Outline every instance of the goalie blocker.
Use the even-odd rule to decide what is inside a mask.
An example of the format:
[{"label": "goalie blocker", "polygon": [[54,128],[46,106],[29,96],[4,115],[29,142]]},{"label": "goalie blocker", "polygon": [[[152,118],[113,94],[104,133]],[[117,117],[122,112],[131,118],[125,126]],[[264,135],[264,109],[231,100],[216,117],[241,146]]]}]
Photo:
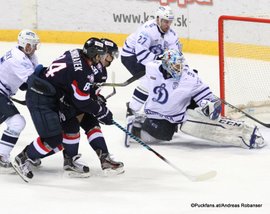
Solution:
[{"label": "goalie blocker", "polygon": [[[210,145],[215,146],[231,146],[244,148],[249,149],[255,149],[264,147],[266,143],[261,135],[257,126],[249,124],[243,121],[228,119],[230,118],[220,117],[216,120],[212,120],[205,116],[200,107],[193,110],[187,110],[188,119],[180,125],[180,130],[185,133],[189,135],[203,139],[208,141],[194,142],[194,143]],[[133,116],[132,126],[129,127],[129,130],[143,141],[147,143],[157,143],[161,141],[167,141],[171,140],[176,129],[178,125],[174,124],[169,125],[168,126],[169,122],[165,120],[160,120],[145,118],[146,117],[141,115]],[[130,139],[126,138],[125,146],[129,146],[129,140]]]}]

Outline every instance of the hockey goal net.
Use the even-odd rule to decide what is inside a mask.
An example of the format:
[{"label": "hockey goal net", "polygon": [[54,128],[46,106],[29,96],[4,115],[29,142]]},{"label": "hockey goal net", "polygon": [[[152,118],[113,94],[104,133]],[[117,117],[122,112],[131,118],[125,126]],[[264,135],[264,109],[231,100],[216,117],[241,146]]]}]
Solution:
[{"label": "hockey goal net", "polygon": [[[234,105],[252,115],[270,112],[270,41],[269,37],[270,33],[270,19],[266,18],[243,17],[229,16],[221,16],[219,19],[218,29],[219,37],[219,53],[220,75],[220,97],[233,105]],[[228,116],[238,118],[241,114],[234,112],[231,108],[224,106],[222,114]]]}]

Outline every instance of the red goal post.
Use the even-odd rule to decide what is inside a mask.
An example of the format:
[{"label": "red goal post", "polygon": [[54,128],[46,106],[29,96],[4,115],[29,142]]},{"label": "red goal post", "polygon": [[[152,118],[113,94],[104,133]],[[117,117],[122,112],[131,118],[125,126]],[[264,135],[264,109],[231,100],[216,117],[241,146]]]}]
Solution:
[{"label": "red goal post", "polygon": [[[245,17],[231,16],[220,16],[218,22],[218,34],[219,56],[220,84],[220,97],[230,103],[251,114],[262,113],[266,111],[270,112],[270,41],[269,37],[270,33],[270,19],[266,18]],[[228,106],[223,106],[223,115],[231,116],[235,113]]]}]

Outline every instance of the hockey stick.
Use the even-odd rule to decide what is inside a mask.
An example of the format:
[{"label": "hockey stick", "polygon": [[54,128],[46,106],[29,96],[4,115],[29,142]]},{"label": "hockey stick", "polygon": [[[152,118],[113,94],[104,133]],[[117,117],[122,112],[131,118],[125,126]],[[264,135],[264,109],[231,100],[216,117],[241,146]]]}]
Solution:
[{"label": "hockey stick", "polygon": [[270,124],[265,123],[255,118],[242,110],[233,105],[222,99],[216,96],[220,101],[231,108],[236,110],[236,111],[241,113],[247,117],[264,126],[268,128],[270,128]]},{"label": "hockey stick", "polygon": [[[106,100],[116,94],[116,90],[114,86],[113,87],[113,92],[106,96],[105,98]],[[112,71],[112,83],[115,83],[115,73],[116,72]]]},{"label": "hockey stick", "polygon": [[133,76],[124,82],[122,83],[97,83],[97,85],[104,86],[122,87],[126,86],[137,80],[143,76],[145,75],[145,71],[142,71],[138,73]]},{"label": "hockey stick", "polygon": [[185,172],[173,164],[168,160],[145,143],[142,140],[131,133],[130,132],[115,121],[113,119],[113,124],[115,125],[124,132],[132,138],[137,142],[143,146],[147,149],[152,152],[162,160],[165,162],[181,174],[187,178],[192,181],[204,181],[212,178],[216,176],[217,172],[215,171],[210,171],[206,173],[198,175],[192,175],[186,172]]},{"label": "hockey stick", "polygon": [[[24,100],[19,100],[15,98],[11,97],[11,100],[22,105],[26,105],[26,101]],[[106,100],[116,94],[116,90],[114,86],[113,85],[113,89],[112,93],[108,94],[105,98]],[[112,84],[114,84],[115,80],[115,74],[116,73],[112,72]]]},{"label": "hockey stick", "polygon": [[[26,105],[26,100],[19,100],[15,98],[11,98],[11,100],[22,105]],[[113,86],[113,92],[106,96],[105,98],[106,100],[116,94],[116,90]]]}]

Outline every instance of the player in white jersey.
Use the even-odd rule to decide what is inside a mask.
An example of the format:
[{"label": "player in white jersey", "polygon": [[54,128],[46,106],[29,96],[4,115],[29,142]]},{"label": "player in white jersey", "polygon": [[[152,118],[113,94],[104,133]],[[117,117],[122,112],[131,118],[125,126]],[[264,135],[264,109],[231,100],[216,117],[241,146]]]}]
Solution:
[{"label": "player in white jersey", "polygon": [[[191,70],[188,66],[184,64],[183,57],[181,53],[175,50],[166,50],[161,61],[157,60],[146,64],[146,77],[148,81],[143,83],[143,87],[148,93],[144,101],[146,101],[144,109],[145,115],[138,114],[129,127],[133,134],[139,137],[146,142],[170,141],[179,124],[180,130],[187,134],[207,140],[205,144],[228,146],[236,146],[246,148],[260,148],[266,145],[256,126],[247,124],[241,121],[236,121],[229,119],[220,116],[221,108],[221,103],[219,99],[215,97],[208,86],[202,82],[196,73]],[[187,108],[192,98],[199,107],[193,110]],[[137,109],[132,109],[135,113]]]},{"label": "player in white jersey", "polygon": [[10,153],[17,141],[21,132],[24,128],[26,123],[24,117],[20,114],[18,110],[14,105],[11,99],[11,96],[15,95],[18,89],[25,90],[27,87],[26,82],[28,78],[34,71],[38,63],[35,53],[38,44],[40,43],[39,38],[36,33],[30,30],[25,29],[20,32],[18,36],[18,45],[7,52],[0,59],[0,106],[1,104],[0,113],[0,124],[4,122],[6,123],[7,127],[4,131],[0,140],[0,169],[7,168],[7,169],[11,168],[11,164],[9,159]]},{"label": "player in white jersey", "polygon": [[[138,28],[137,31],[128,36],[124,44],[121,54],[121,60],[123,64],[129,71],[132,75],[136,75],[143,76],[145,72],[145,64],[159,58],[163,53],[167,49],[174,49],[178,50],[182,53],[182,46],[179,42],[179,38],[177,34],[171,27],[174,17],[172,10],[169,6],[159,6],[159,7],[156,13],[156,18],[148,21]],[[137,108],[141,105],[143,98],[135,95],[139,93],[143,92],[143,94],[148,93],[143,91],[139,84],[135,89],[133,93],[132,99],[128,105],[132,108]],[[145,77],[142,78],[146,81],[148,80]]]}]

